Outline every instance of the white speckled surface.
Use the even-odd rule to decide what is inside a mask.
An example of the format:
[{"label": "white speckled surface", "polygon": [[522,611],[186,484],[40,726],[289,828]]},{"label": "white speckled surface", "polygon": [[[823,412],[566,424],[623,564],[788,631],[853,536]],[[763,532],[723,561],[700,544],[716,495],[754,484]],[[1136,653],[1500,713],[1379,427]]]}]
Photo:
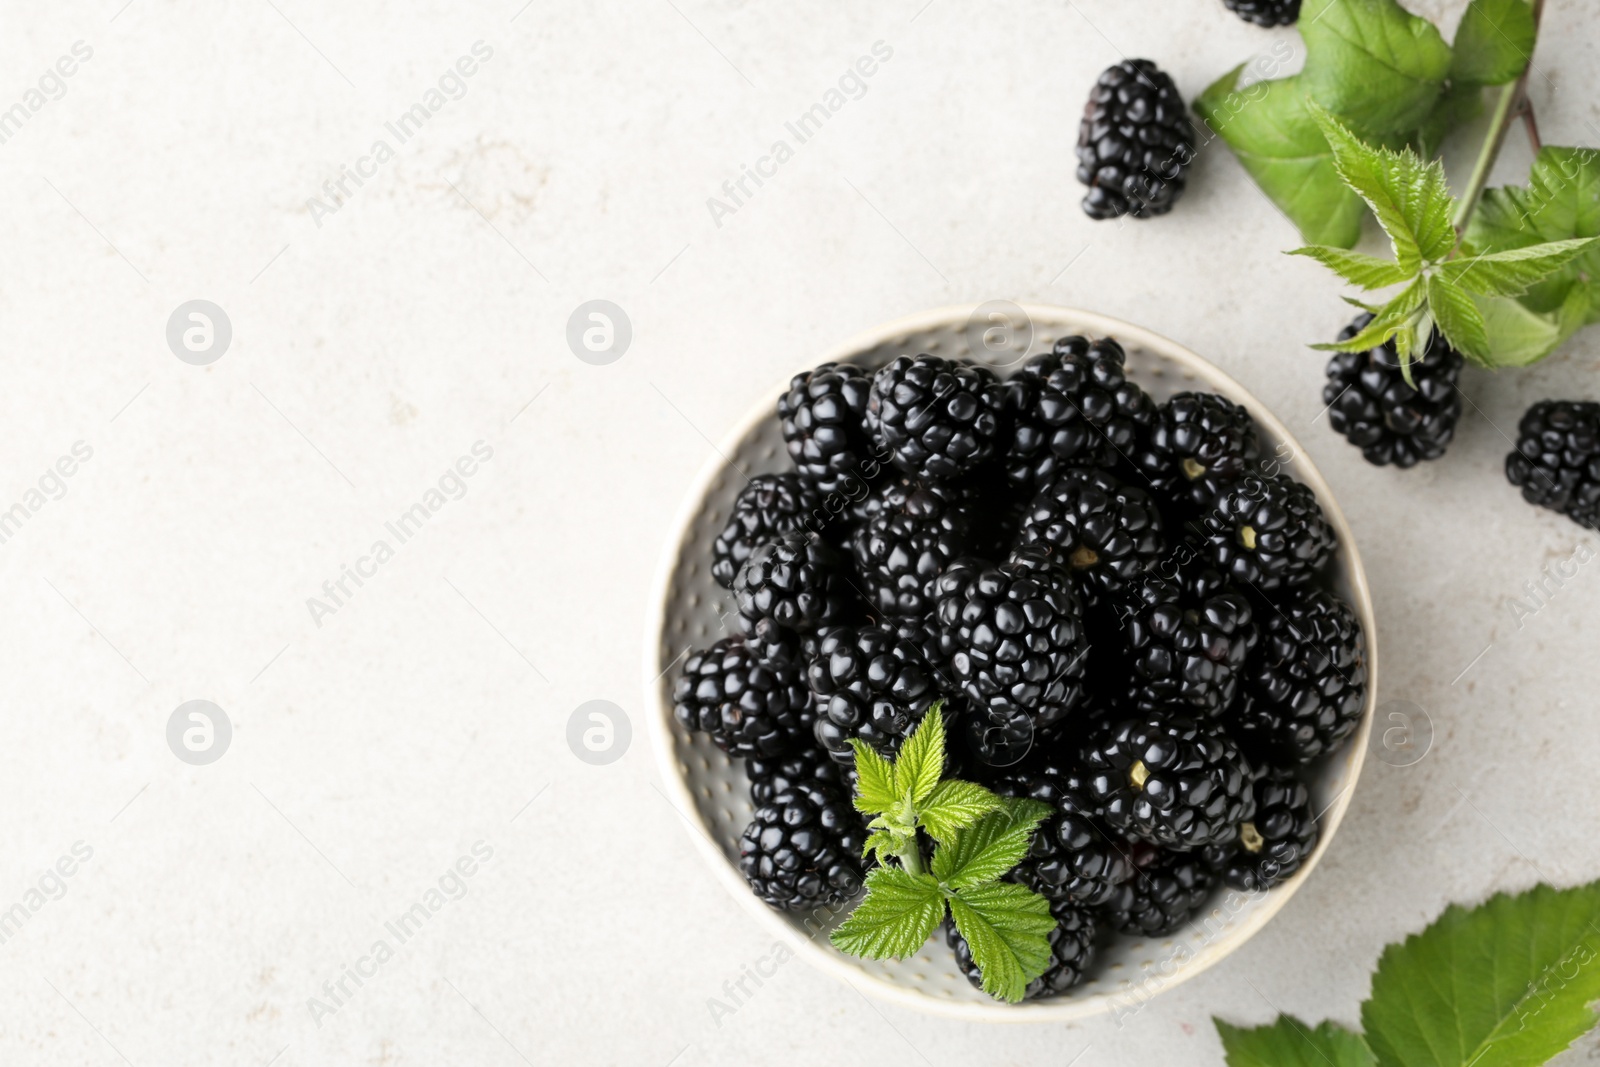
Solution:
[{"label": "white speckled surface", "polygon": [[[0,781],[0,913],[80,840],[94,855],[0,947],[0,1060],[33,1064],[605,1063],[678,1065],[850,1061],[1033,1064],[1219,1061],[1209,1016],[1264,1021],[1276,1009],[1353,1021],[1378,949],[1453,901],[1531,882],[1600,876],[1590,812],[1600,805],[1593,707],[1600,573],[1587,561],[1535,615],[1512,612],[1525,584],[1596,538],[1519,502],[1498,471],[1519,411],[1543,395],[1599,396],[1600,332],[1530,372],[1465,377],[1471,405],[1449,457],[1421,472],[1373,471],[1320,423],[1320,359],[1302,347],[1335,331],[1346,311],[1320,267],[1278,255],[1296,239],[1224,151],[1205,151],[1173,216],[1119,227],[1084,220],[1071,174],[1076,117],[1093,76],[1123,52],[1157,58],[1188,95],[1280,38],[1233,19],[1215,1],[1085,0],[976,8],[946,0],[851,6],[736,2],[338,4],[115,1],[7,8],[1,111],[81,39],[94,54],[0,149],[1,511],[81,439],[94,454],[0,549],[0,646],[9,650]],[[637,667],[650,578],[664,532],[713,441],[786,369],[865,327],[920,308],[1000,297],[1085,307],[1137,322],[1207,355],[1288,423],[1331,483],[1360,540],[1385,643],[1385,696],[1424,708],[1436,733],[1430,754],[1407,769],[1371,760],[1328,857],[1281,915],[1226,962],[1123,1020],[1002,1028],[941,1021],[871,1002],[795,961],[737,992],[745,967],[772,970],[771,943],[711,879],[661,793],[639,720]],[[1551,0],[1533,90],[1547,143],[1600,143],[1600,1]],[[719,228],[705,205],[881,39],[893,58]],[[494,457],[319,628],[305,607],[481,439]],[[481,38],[494,55],[319,228],[306,205]],[[480,840],[493,856],[330,1017],[307,1006]],[[590,699],[615,700],[635,717],[631,749],[608,767],[580,763],[565,744],[568,715]],[[172,709],[195,697],[217,701],[235,723],[231,749],[209,767],[180,763],[164,740]],[[227,309],[233,346],[209,368],[179,362],[163,339],[169,313],[197,296]],[[607,367],[580,362],[564,342],[569,314],[592,297],[616,301],[632,318],[632,347]],[[1513,137],[1498,176],[1517,179],[1529,155]],[[1461,2],[1417,4],[1453,22]]]}]

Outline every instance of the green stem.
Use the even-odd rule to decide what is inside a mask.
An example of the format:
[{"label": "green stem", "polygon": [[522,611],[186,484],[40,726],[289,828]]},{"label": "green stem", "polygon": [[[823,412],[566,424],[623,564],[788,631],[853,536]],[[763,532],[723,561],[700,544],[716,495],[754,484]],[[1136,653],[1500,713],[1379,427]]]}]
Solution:
[{"label": "green stem", "polygon": [[[1526,86],[1532,67],[1531,56],[1521,75],[1514,81],[1501,89],[1491,116],[1490,126],[1477,158],[1466,189],[1460,198],[1453,224],[1459,235],[1465,229],[1477,204],[1512,123],[1529,105],[1526,96]],[[1536,41],[1544,0],[1532,0],[1532,13]]]},{"label": "green stem", "polygon": [[920,875],[925,871],[920,851],[920,846],[914,833],[909,847],[896,854],[905,870],[914,875]]}]

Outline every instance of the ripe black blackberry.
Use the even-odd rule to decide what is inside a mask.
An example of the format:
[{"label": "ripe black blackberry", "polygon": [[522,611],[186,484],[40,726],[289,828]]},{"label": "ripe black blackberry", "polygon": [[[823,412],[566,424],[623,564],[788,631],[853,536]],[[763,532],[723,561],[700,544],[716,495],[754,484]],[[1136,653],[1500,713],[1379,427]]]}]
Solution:
[{"label": "ripe black blackberry", "polygon": [[1094,815],[1094,805],[1078,778],[1063,766],[1045,762],[1031,770],[1009,772],[998,779],[991,788],[1001,796],[1031,798],[1050,805],[1054,810],[1037,829],[1028,855],[1017,866],[1010,877],[1049,898],[1089,906],[1104,904],[1133,873],[1126,842],[1109,832]]},{"label": "ripe black blackberry", "polygon": [[961,364],[927,354],[898,357],[875,373],[867,409],[867,424],[877,446],[892,453],[892,461],[901,471],[928,482],[951,481],[993,459],[1001,449],[1005,393],[992,371],[981,365]]},{"label": "ripe black blackberry", "polygon": [[1300,12],[1301,0],[1223,0],[1227,8],[1246,21],[1265,27],[1287,26],[1297,22]]},{"label": "ripe black blackberry", "polygon": [[1127,663],[1131,677],[1127,684],[1131,708],[1147,714],[1175,707],[1199,719],[1216,719],[1233,706],[1249,653],[1259,641],[1251,600],[1226,585],[1218,571],[1203,569],[1171,578],[1151,574],[1135,585],[1118,608],[1121,631],[1128,652]]},{"label": "ripe black blackberry", "polygon": [[1291,768],[1267,768],[1252,786],[1257,808],[1252,819],[1242,824],[1237,838],[1232,844],[1209,846],[1202,853],[1205,862],[1230,887],[1244,891],[1266,890],[1286,880],[1300,869],[1316,845],[1319,833],[1316,813],[1312,810],[1309,791]]},{"label": "ripe black blackberry", "polygon": [[1106,725],[1092,737],[1083,754],[1083,784],[1107,824],[1132,837],[1174,850],[1189,851],[1236,838],[1240,824],[1254,815],[1254,801],[1249,788],[1254,773],[1236,743],[1219,731],[1179,715],[1157,715],[1124,720]]},{"label": "ripe black blackberry", "polygon": [[[1046,998],[1065,992],[1082,981],[1094,959],[1098,930],[1093,912],[1069,901],[1056,901],[1051,904],[1051,914],[1057,925],[1049,935],[1052,957],[1044,972],[1027,986],[1023,995],[1024,1000]],[[951,922],[945,924],[946,942],[954,953],[958,966],[975,988],[982,989],[982,975],[973,958],[970,947]]]},{"label": "ripe black blackberry", "polygon": [[1132,59],[1110,66],[1099,76],[1083,112],[1077,148],[1078,180],[1089,187],[1081,206],[1092,219],[1107,219],[1129,214],[1139,219],[1168,213],[1185,188],[1185,171],[1195,155],[1194,132],[1185,104],[1174,82],[1150,60]]},{"label": "ripe black blackberry", "polygon": [[778,401],[778,413],[786,446],[799,474],[824,495],[839,492],[874,481],[882,466],[880,457],[876,457],[864,422],[872,376],[856,365],[829,362],[793,377],[788,391]]},{"label": "ripe black blackberry", "polygon": [[924,617],[934,608],[935,597],[934,583],[949,563],[971,550],[975,523],[970,495],[952,488],[896,482],[884,487],[870,516],[852,537],[851,548],[863,591],[873,611],[885,618],[912,619]]},{"label": "ripe black blackberry", "polygon": [[1155,853],[1148,864],[1141,866],[1131,879],[1121,885],[1111,901],[1101,908],[1100,916],[1109,926],[1120,932],[1136,936],[1154,937],[1169,934],[1191,920],[1205,904],[1215,881],[1213,874],[1199,857],[1177,852]]},{"label": "ripe black blackberry", "polygon": [[975,711],[1014,724],[1019,714],[1036,730],[1063,719],[1082,702],[1087,647],[1079,602],[1070,576],[1038,549],[1023,549],[1008,562],[998,565],[975,559],[956,560],[937,581],[941,649],[948,655],[952,681],[969,696]]},{"label": "ripe black blackberry", "polygon": [[784,660],[765,660],[741,637],[729,637],[690,655],[673,687],[674,715],[687,730],[708,732],[716,744],[731,755],[750,758],[784,755],[809,739],[813,716],[810,697],[798,655]]},{"label": "ripe black blackberry", "polygon": [[1366,698],[1367,676],[1362,625],[1349,605],[1323,590],[1309,590],[1261,614],[1261,642],[1247,665],[1246,697],[1235,711],[1230,729],[1247,751],[1263,762],[1307,762],[1337,748],[1358,727]]},{"label": "ripe black blackberry", "polygon": [[725,588],[731,589],[738,570],[762,544],[782,536],[807,530],[824,516],[821,494],[794,474],[754,475],[735,500],[728,522],[713,544],[713,562],[711,570],[714,579]]},{"label": "ripe black blackberry", "polygon": [[1007,411],[1011,427],[1004,461],[1008,479],[1018,492],[1031,494],[1070,466],[1111,467],[1135,453],[1139,438],[1155,419],[1155,404],[1138,385],[1125,379],[1125,352],[1111,337],[1092,341],[1077,335],[1056,340],[1051,352],[1032,357],[1005,382]]},{"label": "ripe black blackberry", "polygon": [[1018,544],[1046,549],[1080,581],[1087,600],[1119,595],[1167,552],[1162,516],[1155,502],[1141,489],[1124,484],[1108,471],[1091,468],[1070,468],[1039,491],[1024,516]]},{"label": "ripe black blackberry", "polygon": [[852,593],[837,552],[814,534],[791,534],[761,545],[737,572],[733,587],[738,611],[747,633],[754,633],[764,619],[787,630],[810,634],[823,626],[844,622],[852,609]]},{"label": "ripe black blackberry", "polygon": [[1587,529],[1600,528],[1600,404],[1585,401],[1547,400],[1531,405],[1520,421],[1516,450],[1506,457],[1506,475],[1511,484],[1520,488],[1525,501],[1560,512]]},{"label": "ripe black blackberry", "polygon": [[754,820],[744,829],[740,842],[740,867],[758,897],[779,910],[804,910],[847,901],[860,891],[865,869],[861,854],[865,838],[864,828],[845,793],[819,783],[796,784],[756,809]]},{"label": "ripe black blackberry", "polygon": [[1175,395],[1160,406],[1145,447],[1138,456],[1138,463],[1157,493],[1204,509],[1210,505],[1221,489],[1243,477],[1260,455],[1260,446],[1253,422],[1245,408],[1218,394],[1186,392]]},{"label": "ripe black blackberry", "polygon": [[818,635],[817,652],[809,667],[808,680],[815,699],[815,737],[836,763],[853,767],[855,755],[849,740],[859,737],[885,756],[893,756],[929,706],[941,696],[940,677],[916,642],[900,636],[891,626],[829,627]]},{"label": "ripe black blackberry", "polygon": [[1203,522],[1211,562],[1230,580],[1262,592],[1305,586],[1330,561],[1338,541],[1311,489],[1282,473],[1270,479],[1252,474],[1223,490]]},{"label": "ripe black blackberry", "polygon": [[[1362,450],[1363,457],[1372,464],[1408,468],[1420,461],[1437,459],[1445,453],[1463,409],[1458,383],[1465,359],[1435,329],[1424,354],[1409,363],[1415,387],[1406,384],[1393,342],[1366,351],[1335,353],[1327,365],[1323,395],[1332,428]],[[1339,341],[1351,339],[1373,319],[1366,312],[1341,331]]]},{"label": "ripe black blackberry", "polygon": [[801,744],[787,755],[776,757],[755,756],[745,760],[746,775],[749,781],[752,802],[758,807],[770,803],[775,796],[799,785],[815,784],[850,793],[854,787],[854,772],[841,767],[830,758],[827,752],[813,743],[806,744],[803,738]]}]

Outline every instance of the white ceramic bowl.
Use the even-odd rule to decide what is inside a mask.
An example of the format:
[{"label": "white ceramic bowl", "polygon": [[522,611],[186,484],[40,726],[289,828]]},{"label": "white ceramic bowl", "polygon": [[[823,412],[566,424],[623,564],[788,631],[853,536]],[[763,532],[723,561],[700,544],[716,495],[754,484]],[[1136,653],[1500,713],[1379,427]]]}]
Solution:
[{"label": "white ceramic bowl", "polygon": [[[844,914],[784,914],[770,909],[753,895],[738,868],[738,838],[753,814],[742,765],[716,748],[705,734],[688,734],[673,720],[671,690],[676,671],[690,648],[703,648],[726,634],[732,599],[710,576],[711,548],[747,475],[791,469],[774,409],[787,381],[763,396],[725,437],[690,492],[668,539],[655,582],[644,659],[646,715],[667,796],[693,831],[692,838],[717,879],[769,934],[789,944],[813,965],[863,991],[903,1005],[950,1017],[997,1022],[1061,1021],[1136,1010],[1152,996],[1194,976],[1238,948],[1268,921],[1311,874],[1342,819],[1366,752],[1377,689],[1377,637],[1367,584],[1349,527],[1324,480],[1280,421],[1231,378],[1196,354],[1163,337],[1104,315],[1047,306],[985,305],[935,309],[882,325],[808,362],[849,361],[874,369],[898,355],[923,353],[983,360],[1002,372],[1067,335],[1112,336],[1127,350],[1129,374],[1158,400],[1185,389],[1213,390],[1243,404],[1255,418],[1266,454],[1283,457],[1284,468],[1313,489],[1338,535],[1340,548],[1331,573],[1332,587],[1354,606],[1365,627],[1368,691],[1361,728],[1341,751],[1313,769],[1312,801],[1321,814],[1321,838],[1311,858],[1291,880],[1266,893],[1219,892],[1190,926],[1157,940],[1119,937],[1100,956],[1094,978],[1061,997],[1015,1005],[999,1004],[974,989],[960,973],[938,933],[910,960],[868,961],[846,955],[833,948],[825,935]],[[991,309],[1009,317],[1013,329],[985,334]]]}]

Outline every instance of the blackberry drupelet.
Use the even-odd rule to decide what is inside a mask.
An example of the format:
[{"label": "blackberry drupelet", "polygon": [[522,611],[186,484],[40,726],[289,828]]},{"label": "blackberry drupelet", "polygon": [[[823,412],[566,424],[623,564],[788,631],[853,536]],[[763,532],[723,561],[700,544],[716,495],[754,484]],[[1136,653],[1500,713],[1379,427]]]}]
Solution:
[{"label": "blackberry drupelet", "polygon": [[[1368,463],[1406,468],[1441,457],[1452,439],[1463,408],[1458,382],[1465,359],[1449,345],[1440,331],[1434,330],[1425,353],[1410,362],[1415,389],[1406,383],[1392,342],[1364,352],[1336,352],[1327,364],[1323,400],[1328,406],[1330,426],[1359,448]],[[1338,335],[1341,342],[1354,336],[1371,321],[1371,314],[1362,314]]]},{"label": "blackberry drupelet", "polygon": [[713,544],[713,562],[711,570],[714,579],[725,588],[731,589],[738,571],[760,545],[782,536],[804,531],[822,518],[822,497],[796,474],[754,475],[735,500],[728,522]]},{"label": "blackberry drupelet", "polygon": [[1224,0],[1225,5],[1242,19],[1260,26],[1267,27],[1287,26],[1296,22],[1300,16],[1301,0]]},{"label": "blackberry drupelet", "polygon": [[971,550],[976,522],[969,494],[936,485],[924,486],[893,482],[880,493],[870,516],[852,538],[851,549],[864,592],[873,611],[887,619],[915,619],[925,617],[934,608],[936,580],[950,562]]},{"label": "blackberry drupelet", "polygon": [[853,769],[847,770],[835,763],[826,752],[813,742],[797,748],[789,755],[778,757],[751,757],[744,762],[752,801],[757,807],[770,803],[775,796],[799,785],[816,784],[848,793],[854,789]]},{"label": "blackberry drupelet", "polygon": [[758,897],[779,910],[804,910],[848,901],[860,890],[866,866],[860,856],[865,839],[864,827],[844,792],[819,783],[795,784],[756,809],[754,820],[744,829],[740,844],[740,867]]},{"label": "blackberry drupelet", "polygon": [[957,363],[927,354],[897,357],[874,375],[867,411],[867,424],[877,446],[892,453],[892,462],[902,471],[927,482],[950,481],[968,473],[997,456],[1003,443],[1004,390],[992,371],[981,365]]},{"label": "blackberry drupelet", "polygon": [[1078,180],[1089,187],[1081,206],[1092,219],[1108,219],[1130,214],[1136,219],[1166,214],[1185,190],[1185,171],[1195,155],[1194,131],[1176,84],[1149,59],[1125,60],[1105,70],[1098,79],[1085,106],[1078,139]]},{"label": "blackberry drupelet", "polygon": [[1126,600],[1118,606],[1131,677],[1127,687],[1132,709],[1148,714],[1175,707],[1199,719],[1215,719],[1227,711],[1235,701],[1249,652],[1256,646],[1259,634],[1250,599],[1225,585],[1220,573],[1207,569],[1172,579],[1151,574],[1134,586]]},{"label": "blackberry drupelet", "polygon": [[1032,357],[1005,382],[1006,404],[1010,427],[1005,463],[1008,480],[1017,491],[1032,494],[1070,466],[1111,467],[1136,452],[1140,435],[1148,429],[1155,417],[1155,404],[1139,386],[1124,377],[1125,352],[1111,337],[1092,341],[1079,335],[1056,340],[1051,352]]},{"label": "blackberry drupelet", "polygon": [[1516,450],[1506,457],[1506,475],[1511,484],[1520,488],[1524,499],[1530,503],[1559,512],[1587,529],[1600,528],[1600,404],[1585,401],[1547,400],[1531,405],[1520,421]]},{"label": "blackberry drupelet", "polygon": [[1143,490],[1122,483],[1111,472],[1089,468],[1070,468],[1038,492],[1023,519],[1018,544],[1046,549],[1079,580],[1087,601],[1120,594],[1166,553],[1167,546],[1162,517],[1156,504]]},{"label": "blackberry drupelet", "polygon": [[1363,631],[1353,609],[1342,600],[1322,590],[1309,590],[1262,614],[1260,644],[1247,665],[1246,696],[1233,717],[1230,729],[1247,751],[1262,762],[1307,762],[1335,749],[1359,726],[1367,689]]},{"label": "blackberry drupelet", "polygon": [[825,363],[792,378],[789,390],[778,400],[778,413],[786,446],[799,474],[824,495],[871,483],[883,467],[882,457],[875,456],[865,422],[872,375],[853,364]]},{"label": "blackberry drupelet", "polygon": [[1221,489],[1246,475],[1261,452],[1253,421],[1245,408],[1218,394],[1187,392],[1176,394],[1160,406],[1148,440],[1137,461],[1156,493],[1203,508],[1209,507]]},{"label": "blackberry drupelet", "polygon": [[1122,884],[1113,898],[1100,911],[1101,919],[1119,932],[1137,936],[1154,937],[1169,934],[1193,918],[1204,905],[1214,884],[1214,876],[1199,857],[1183,853],[1169,852],[1156,854],[1149,864],[1140,868],[1129,881]]},{"label": "blackberry drupelet", "polygon": [[[1048,936],[1051,946],[1051,960],[1042,974],[1028,985],[1023,995],[1024,1000],[1045,998],[1061,994],[1082,981],[1094,959],[1098,932],[1096,919],[1091,911],[1067,901],[1056,901],[1051,903],[1051,914],[1057,925]],[[973,958],[970,947],[951,921],[945,924],[946,942],[954,953],[958,966],[975,988],[982,989],[982,975]]]},{"label": "blackberry drupelet", "polygon": [[1205,862],[1230,887],[1244,891],[1266,890],[1286,880],[1299,870],[1316,845],[1319,833],[1316,815],[1311,806],[1309,791],[1292,769],[1270,768],[1264,771],[1252,787],[1257,809],[1252,819],[1242,824],[1238,838],[1231,844],[1210,846],[1201,853]]},{"label": "blackberry drupelet", "polygon": [[940,677],[916,642],[900,636],[891,626],[827,627],[819,634],[816,654],[807,673],[814,698],[816,739],[836,763],[854,766],[854,753],[849,740],[859,737],[885,756],[893,756],[929,706],[941,696]]},{"label": "blackberry drupelet", "polygon": [[808,634],[821,627],[844,622],[852,609],[852,595],[839,555],[815,534],[790,534],[760,546],[737,572],[733,587],[738,611],[747,633],[754,633],[764,620],[782,628]]},{"label": "blackberry drupelet", "polygon": [[1094,815],[1094,804],[1075,775],[1063,767],[1046,762],[1031,771],[1016,771],[1003,775],[993,785],[994,792],[1007,797],[1025,797],[1046,803],[1055,810],[1038,827],[1028,855],[1016,866],[1011,878],[1054,900],[1072,901],[1085,906],[1099,905],[1109,900],[1119,885],[1133,875],[1127,843],[1109,832]]},{"label": "blackberry drupelet", "polygon": [[1035,730],[1061,720],[1082,702],[1087,647],[1078,599],[1069,575],[1039,550],[1023,549],[1008,562],[998,565],[971,558],[953,562],[937,581],[941,649],[948,656],[952,681],[963,689],[977,711],[1000,720],[1014,721],[1019,713]]},{"label": "blackberry drupelet", "polygon": [[1250,789],[1252,770],[1236,743],[1220,732],[1181,715],[1154,715],[1107,724],[1091,738],[1083,753],[1083,784],[1107,824],[1135,838],[1175,850],[1188,851],[1236,838],[1241,824],[1255,813]]},{"label": "blackberry drupelet", "polygon": [[742,637],[729,637],[689,656],[673,688],[674,715],[685,729],[709,733],[716,744],[731,755],[750,758],[784,755],[808,740],[812,725],[811,699],[799,660],[765,661]]},{"label": "blackberry drupelet", "polygon": [[1223,490],[1204,522],[1211,561],[1228,579],[1262,592],[1300,587],[1310,582],[1330,560],[1337,546],[1337,538],[1310,488],[1283,474],[1269,479],[1252,474]]}]

